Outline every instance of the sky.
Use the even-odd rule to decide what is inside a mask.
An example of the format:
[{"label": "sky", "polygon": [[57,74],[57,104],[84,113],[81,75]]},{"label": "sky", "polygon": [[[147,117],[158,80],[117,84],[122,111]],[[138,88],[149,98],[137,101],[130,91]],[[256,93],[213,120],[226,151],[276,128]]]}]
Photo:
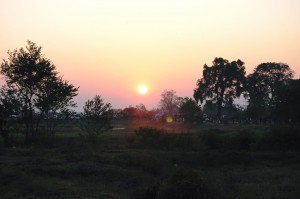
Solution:
[{"label": "sky", "polygon": [[[247,74],[252,73],[255,67],[261,63],[268,62],[282,62],[288,64],[295,73],[295,78],[300,78],[300,0],[145,0],[0,0],[0,60],[8,59],[7,51],[27,46],[27,39],[42,47],[42,53],[55,64],[60,75],[74,85],[79,87],[79,95],[74,99],[78,104],[78,110],[82,109],[85,101],[99,94],[107,102],[111,103],[114,108],[123,108],[143,104],[149,109],[156,107],[164,90],[174,90],[179,97],[192,97],[197,80],[201,78],[204,64],[211,65],[215,57],[222,57],[231,61],[239,59],[245,62]],[[149,90],[147,94],[142,95],[137,92],[137,87],[141,84],[147,85]]]}]

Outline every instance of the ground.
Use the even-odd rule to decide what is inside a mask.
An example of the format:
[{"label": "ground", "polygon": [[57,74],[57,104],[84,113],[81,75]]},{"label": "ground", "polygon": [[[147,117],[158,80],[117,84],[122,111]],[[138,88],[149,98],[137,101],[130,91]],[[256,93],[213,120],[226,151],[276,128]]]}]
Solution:
[{"label": "ground", "polygon": [[[300,198],[300,152],[298,148],[292,148],[288,150],[275,148],[261,137],[273,127],[268,126],[214,125],[191,125],[154,123],[149,121],[123,121],[114,122],[116,129],[102,135],[93,142],[84,141],[79,135],[80,130],[75,122],[66,123],[58,129],[55,139],[50,141],[45,138],[38,144],[27,146],[20,145],[6,148],[1,143],[0,152],[0,194],[2,199],[19,198],[91,198],[171,198],[171,194],[175,194],[172,198],[218,198],[231,199],[246,198],[265,199],[288,198],[293,199]],[[138,128],[142,126],[148,126],[142,130]]]}]

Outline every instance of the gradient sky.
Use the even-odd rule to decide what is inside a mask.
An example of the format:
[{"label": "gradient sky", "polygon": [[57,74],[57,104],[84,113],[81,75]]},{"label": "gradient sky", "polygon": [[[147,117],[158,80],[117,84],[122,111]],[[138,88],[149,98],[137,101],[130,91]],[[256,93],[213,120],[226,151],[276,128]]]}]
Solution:
[{"label": "gradient sky", "polygon": [[[162,90],[174,89],[180,97],[192,97],[196,82],[202,75],[202,68],[205,63],[209,65],[215,57],[222,57],[231,61],[240,59],[245,62],[247,73],[251,73],[258,64],[265,62],[280,62],[287,63],[295,72],[295,78],[300,78],[300,0],[145,0],[0,0],[0,60],[8,58],[7,51],[26,46],[26,41],[30,40],[43,48],[41,52],[57,66],[57,70],[71,83],[80,87],[79,94],[76,100],[80,109],[85,101],[99,94],[115,108],[122,108],[132,105],[144,104],[150,109],[157,106]],[[149,85],[149,94],[141,96],[136,92],[137,86],[142,83]]]}]

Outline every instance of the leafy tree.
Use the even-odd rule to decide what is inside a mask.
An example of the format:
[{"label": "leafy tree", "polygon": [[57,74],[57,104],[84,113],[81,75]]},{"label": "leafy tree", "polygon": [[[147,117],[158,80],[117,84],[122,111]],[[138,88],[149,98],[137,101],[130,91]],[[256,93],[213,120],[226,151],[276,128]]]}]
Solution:
[{"label": "leafy tree", "polygon": [[245,70],[244,63],[240,60],[229,62],[228,60],[221,58],[215,58],[211,67],[209,67],[205,63],[203,73],[203,77],[197,81],[197,86],[194,92],[194,97],[198,103],[199,100],[202,104],[204,100],[210,100],[217,103],[217,115],[218,119],[221,119],[221,109],[226,103],[230,103],[244,91],[246,81],[245,74]]},{"label": "leafy tree", "polygon": [[215,119],[217,118],[216,113],[217,115],[217,107],[216,103],[211,100],[206,100],[206,101],[203,107],[203,114],[205,114],[208,119]]},{"label": "leafy tree", "polygon": [[179,108],[179,112],[182,117],[183,117],[185,122],[190,123],[197,122],[201,121],[202,117],[202,113],[201,108],[194,99],[186,97],[186,98],[183,99],[182,103]]},{"label": "leafy tree", "polygon": [[164,90],[161,95],[162,98],[161,99],[159,103],[159,106],[161,110],[164,114],[166,116],[174,116],[178,114],[180,105],[183,99],[177,96],[175,91],[173,90]]},{"label": "leafy tree", "polygon": [[247,90],[249,94],[249,104],[247,110],[249,116],[255,118],[259,117],[261,118],[265,118],[269,117],[276,104],[278,90],[285,84],[293,77],[293,73],[287,64],[280,63],[262,63],[255,68],[254,72],[247,77]]},{"label": "leafy tree", "polygon": [[12,115],[16,115],[20,116],[20,115],[22,108],[22,104],[19,98],[17,90],[14,87],[5,85],[0,89],[0,115],[1,113],[0,118],[1,118],[5,119],[10,117]]},{"label": "leafy tree", "polygon": [[138,108],[131,106],[127,107],[122,110],[122,116],[127,119],[133,119],[138,117],[139,113]]},{"label": "leafy tree", "polygon": [[298,80],[291,80],[286,83],[279,88],[276,94],[277,98],[275,106],[275,110],[274,113],[279,120],[287,122],[299,122],[300,120],[300,111],[299,113],[300,107],[300,79],[296,79]]},{"label": "leafy tree", "polygon": [[54,64],[41,53],[41,47],[28,40],[26,48],[15,49],[14,51],[8,51],[9,58],[1,63],[1,74],[4,75],[7,86],[15,88],[18,94],[18,98],[22,104],[24,117],[26,126],[26,142],[36,138],[38,129],[38,125],[34,125],[35,120],[34,116],[37,114],[41,115],[37,119],[42,117],[43,114],[49,110],[65,110],[70,107],[74,107],[76,103],[72,103],[72,98],[77,95],[78,88],[76,88],[71,84],[59,77]]},{"label": "leafy tree", "polygon": [[102,99],[100,95],[97,95],[91,100],[86,101],[84,106],[83,108],[83,112],[81,115],[81,127],[85,134],[80,134],[85,138],[86,138],[91,141],[98,137],[100,134],[112,128],[113,111],[110,103],[105,103],[103,99]]}]

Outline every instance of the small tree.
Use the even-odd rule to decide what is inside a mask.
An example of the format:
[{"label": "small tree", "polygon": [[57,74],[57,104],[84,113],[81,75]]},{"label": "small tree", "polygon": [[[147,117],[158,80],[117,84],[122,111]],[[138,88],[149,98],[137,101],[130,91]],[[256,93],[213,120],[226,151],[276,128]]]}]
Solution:
[{"label": "small tree", "polygon": [[85,133],[80,135],[92,141],[96,138],[102,133],[112,128],[113,111],[110,103],[105,103],[103,99],[102,99],[100,95],[97,95],[91,100],[86,101],[84,106],[83,108],[83,112],[81,115],[82,122],[81,123],[81,127],[84,132]]},{"label": "small tree", "polygon": [[162,97],[159,103],[159,107],[165,116],[172,116],[172,117],[176,116],[179,112],[179,108],[181,104],[182,100],[182,98],[177,96],[175,91],[173,90],[164,90],[160,97]]},{"label": "small tree", "polygon": [[202,112],[201,108],[194,99],[186,97],[187,98],[184,98],[182,103],[179,108],[179,112],[181,116],[182,117],[184,118],[184,122],[188,123],[199,122],[201,121],[202,117]]}]

